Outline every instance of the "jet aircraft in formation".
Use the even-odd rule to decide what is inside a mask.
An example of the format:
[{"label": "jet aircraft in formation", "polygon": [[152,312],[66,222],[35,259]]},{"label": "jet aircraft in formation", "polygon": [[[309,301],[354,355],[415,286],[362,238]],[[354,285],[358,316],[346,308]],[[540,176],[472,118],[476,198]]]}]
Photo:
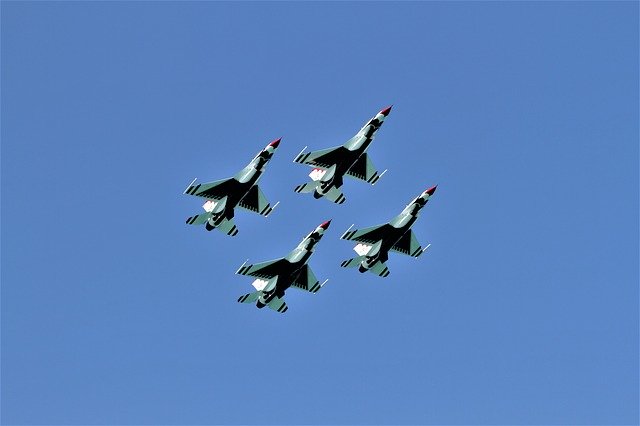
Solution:
[{"label": "jet aircraft in formation", "polygon": [[[279,145],[281,138],[270,143],[253,158],[249,164],[233,177],[202,184],[195,184],[195,178],[183,193],[205,198],[204,212],[190,217],[185,222],[190,225],[204,225],[207,232],[216,229],[230,236],[237,236],[238,230],[233,221],[236,206],[267,217],[279,203],[272,207],[259,187],[258,182]],[[306,146],[293,161],[315,167],[310,174],[312,181],[297,186],[294,192],[313,193],[314,199],[324,198],[341,205],[346,199],[342,191],[344,175],[349,176],[374,185],[386,171],[378,174],[366,151],[391,110],[390,106],[379,112],[362,127],[359,132],[342,146],[306,153]],[[256,264],[243,264],[235,273],[254,277],[253,285],[256,291],[243,295],[237,301],[241,303],[255,303],[258,308],[266,306],[280,313],[286,312],[289,308],[283,299],[287,288],[294,287],[312,293],[319,291],[326,282],[320,283],[308,264],[317,244],[321,240],[331,221],[327,221],[318,226],[301,241],[296,248],[285,257]],[[387,277],[390,273],[386,263],[391,251],[418,258],[429,246],[422,248],[412,229],[422,209],[434,194],[437,186],[433,186],[416,197],[389,223],[353,231],[349,228],[340,238],[358,242],[354,249],[359,256],[341,262],[342,267],[356,267],[363,273],[368,271],[382,277]]]},{"label": "jet aircraft in formation", "polygon": [[271,213],[278,203],[272,207],[257,184],[266,167],[279,145],[281,138],[270,143],[253,158],[249,164],[233,177],[202,184],[195,184],[195,178],[185,190],[186,194],[210,199],[202,205],[205,212],[187,218],[186,223],[190,225],[200,225],[204,224],[207,231],[217,229],[231,236],[236,236],[239,232],[233,221],[235,207],[239,207],[267,217]]},{"label": "jet aircraft in formation", "polygon": [[328,280],[320,284],[315,275],[309,266],[308,262],[314,251],[316,245],[321,240],[331,221],[326,221],[318,226],[310,233],[302,239],[298,246],[285,257],[261,263],[246,265],[246,261],[235,273],[255,277],[257,278],[252,284],[257,291],[243,295],[237,301],[241,303],[255,303],[258,308],[268,307],[281,313],[285,312],[288,308],[283,298],[286,290],[291,286],[308,292],[317,293]]},{"label": "jet aircraft in formation", "polygon": [[306,147],[295,157],[294,162],[315,167],[309,175],[313,181],[299,185],[295,188],[295,192],[302,193],[313,192],[314,198],[318,199],[324,197],[338,204],[344,203],[346,199],[342,192],[343,180],[345,175],[364,181],[373,185],[379,180],[386,171],[379,173],[375,168],[366,151],[374,139],[376,134],[391,111],[391,106],[380,111],[362,127],[358,133],[341,146],[305,153]]},{"label": "jet aircraft in formation", "polygon": [[428,245],[423,249],[411,228],[417,219],[421,210],[426,204],[434,193],[437,186],[433,186],[425,191],[415,198],[403,209],[401,213],[388,223],[359,230],[351,230],[352,225],[340,238],[359,242],[354,249],[359,256],[341,262],[341,267],[358,267],[360,272],[371,272],[382,277],[387,277],[390,273],[386,263],[389,251],[392,251],[417,258],[429,247]]}]

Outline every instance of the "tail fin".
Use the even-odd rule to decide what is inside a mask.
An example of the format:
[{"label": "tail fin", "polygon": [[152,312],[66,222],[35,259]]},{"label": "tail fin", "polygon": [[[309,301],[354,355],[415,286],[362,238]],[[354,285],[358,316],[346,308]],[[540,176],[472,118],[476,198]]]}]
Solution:
[{"label": "tail fin", "polygon": [[312,182],[308,182],[297,186],[294,190],[295,192],[300,193],[306,193],[313,192],[320,184],[320,182],[314,181]]},{"label": "tail fin", "polygon": [[241,303],[254,303],[259,298],[260,292],[258,291],[254,291],[256,292],[249,293],[242,296],[238,298],[238,302]]}]

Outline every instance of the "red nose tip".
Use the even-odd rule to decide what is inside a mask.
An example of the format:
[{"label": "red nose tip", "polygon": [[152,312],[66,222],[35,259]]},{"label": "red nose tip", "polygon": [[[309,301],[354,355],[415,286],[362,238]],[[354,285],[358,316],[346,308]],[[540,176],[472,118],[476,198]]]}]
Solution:
[{"label": "red nose tip", "polygon": [[426,190],[425,192],[430,195],[434,195],[432,194],[436,191],[437,185],[434,186]]},{"label": "red nose tip", "polygon": [[392,105],[380,111],[380,114],[384,115],[386,117],[389,113],[392,107]]},{"label": "red nose tip", "polygon": [[268,146],[273,146],[271,147],[277,148],[282,138],[278,138],[278,139],[271,142]]},{"label": "red nose tip", "polygon": [[321,224],[319,227],[324,229],[325,231],[328,228],[331,222],[331,220],[330,220],[328,221],[327,221]]}]

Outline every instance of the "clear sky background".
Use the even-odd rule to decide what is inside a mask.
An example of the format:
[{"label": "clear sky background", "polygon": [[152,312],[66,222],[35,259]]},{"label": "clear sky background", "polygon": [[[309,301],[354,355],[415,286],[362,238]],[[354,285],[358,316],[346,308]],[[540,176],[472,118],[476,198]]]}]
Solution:
[{"label": "clear sky background", "polygon": [[[2,2],[2,423],[7,424],[351,424],[632,424],[638,421],[638,2],[292,3]],[[203,200],[181,194],[194,176],[204,182],[234,175],[271,139],[284,138],[260,185],[270,200],[282,202],[269,219],[238,210],[236,239],[185,224],[185,218],[200,211]],[[344,186],[347,203],[340,206],[292,192],[311,170],[291,160],[306,145],[313,150],[343,144],[375,113],[391,103],[394,107],[369,152],[377,167],[390,170],[375,187],[349,179]],[[331,279],[318,295],[288,290],[286,315],[236,303],[237,297],[251,290],[251,279],[233,274],[245,258],[257,262],[285,255],[315,226],[331,217],[334,221],[310,263],[319,279]],[[419,192],[436,183],[440,186],[413,229],[421,242],[433,245],[420,260],[392,254],[388,279],[339,268],[340,261],[353,256],[352,244],[338,238],[352,222],[361,228],[389,221]]]}]

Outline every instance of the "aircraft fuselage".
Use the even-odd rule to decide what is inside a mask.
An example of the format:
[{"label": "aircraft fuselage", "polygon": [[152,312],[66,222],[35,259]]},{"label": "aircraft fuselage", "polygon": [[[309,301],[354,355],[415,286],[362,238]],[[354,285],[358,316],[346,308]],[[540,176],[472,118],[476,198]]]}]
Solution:
[{"label": "aircraft fuselage", "polygon": [[321,239],[325,228],[318,227],[303,239],[294,250],[287,255],[279,266],[281,270],[273,284],[263,289],[257,301],[257,307],[262,308],[276,297],[280,298],[284,297],[285,291],[297,280],[303,269],[313,254],[315,246]]},{"label": "aircraft fuselage", "polygon": [[[401,213],[390,221],[386,233],[382,239],[372,246],[359,268],[359,272],[365,272],[379,261],[385,263],[388,259],[388,254],[390,249],[401,239],[404,234],[410,230],[418,218],[422,209],[426,204],[431,194],[425,191],[405,207]],[[427,191],[436,190],[434,188]]]},{"label": "aircraft fuselage", "polygon": [[277,147],[277,144],[272,143],[256,155],[249,164],[233,177],[234,184],[234,190],[230,191],[226,198],[224,205],[219,209],[214,209],[214,212],[205,225],[206,229],[210,231],[220,224],[224,219],[233,219],[235,209],[240,202],[258,181],[266,169],[267,164],[271,159]]},{"label": "aircraft fuselage", "polygon": [[375,117],[370,120],[362,128],[353,138],[344,145],[346,149],[341,160],[335,164],[335,168],[333,173],[327,173],[320,182],[314,194],[315,198],[319,198],[326,194],[333,188],[340,188],[343,184],[344,180],[344,176],[347,172],[355,163],[361,155],[365,153],[375,137],[375,134],[379,129],[384,121],[385,115],[378,113]]}]

